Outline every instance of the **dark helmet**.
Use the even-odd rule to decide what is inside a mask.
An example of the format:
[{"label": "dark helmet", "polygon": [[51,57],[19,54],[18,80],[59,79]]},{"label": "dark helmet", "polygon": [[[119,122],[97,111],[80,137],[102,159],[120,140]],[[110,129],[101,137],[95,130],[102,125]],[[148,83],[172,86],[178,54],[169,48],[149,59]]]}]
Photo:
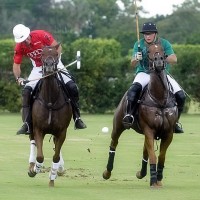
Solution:
[{"label": "dark helmet", "polygon": [[142,31],[140,31],[140,33],[144,33],[143,34],[147,32],[151,32],[158,33],[158,31],[155,23],[151,22],[147,22],[143,24]]}]

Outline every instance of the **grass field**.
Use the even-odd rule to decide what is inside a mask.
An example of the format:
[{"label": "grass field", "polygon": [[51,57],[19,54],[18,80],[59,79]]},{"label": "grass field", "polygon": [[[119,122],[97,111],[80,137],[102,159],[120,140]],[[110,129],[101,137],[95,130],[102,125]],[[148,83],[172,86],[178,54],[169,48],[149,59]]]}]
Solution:
[{"label": "grass field", "polygon": [[[23,135],[19,136],[15,135],[16,131],[21,125],[21,118],[19,114],[12,115],[10,114],[0,114],[0,200],[8,199],[11,200],[19,200],[23,199],[34,200],[36,199],[41,200],[101,200],[161,200],[200,200],[200,195],[199,191],[200,187],[200,114],[183,115],[181,121],[184,127],[185,133],[175,135],[172,143],[168,150],[165,165],[163,182],[164,188],[157,190],[150,189],[149,184],[149,173],[143,180],[138,180],[134,175],[140,168],[143,143],[143,136],[136,133],[130,130],[123,133],[120,139],[116,154],[114,168],[111,179],[106,181],[101,177],[107,163],[111,129],[112,125],[112,115],[83,115],[82,117],[89,128],[82,130],[73,130],[73,121],[68,130],[67,139],[62,150],[65,162],[66,174],[62,177],[58,177],[55,182],[55,188],[48,188],[48,172],[39,174],[34,178],[29,178],[27,174],[29,150],[29,142],[28,137]],[[53,146],[52,141],[48,142],[51,136],[47,135],[44,142],[45,168],[50,167],[53,153]],[[105,126],[109,127],[110,131],[106,134],[101,132],[101,128]]]}]

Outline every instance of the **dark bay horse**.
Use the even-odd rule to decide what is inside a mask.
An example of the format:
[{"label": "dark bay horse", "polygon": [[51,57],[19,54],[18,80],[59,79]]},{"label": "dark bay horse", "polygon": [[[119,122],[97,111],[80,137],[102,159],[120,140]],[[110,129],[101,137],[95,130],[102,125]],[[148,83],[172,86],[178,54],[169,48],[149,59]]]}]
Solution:
[{"label": "dark bay horse", "polygon": [[[160,44],[153,44],[148,47],[149,70],[150,74],[150,81],[147,87],[143,92],[138,107],[138,112],[134,123],[131,128],[139,133],[144,134],[145,139],[144,140],[143,153],[142,166],[140,170],[136,175],[139,180],[146,176],[147,172],[147,164],[149,159],[150,169],[150,187],[158,187],[162,186],[163,170],[165,162],[166,151],[171,143],[173,138],[173,133],[175,125],[178,119],[178,112],[174,96],[171,91],[171,87],[168,80],[165,68],[166,64],[166,57],[164,52]],[[113,168],[115,153],[119,138],[125,128],[122,122],[125,113],[126,99],[126,92],[118,106],[114,115],[113,124],[108,162],[107,165],[107,169],[103,173],[103,179],[109,179],[111,175]],[[160,149],[158,157],[158,160],[155,152],[154,145],[155,140],[161,140],[160,145]]]},{"label": "dark bay horse", "polygon": [[36,148],[37,148],[36,161],[35,163],[30,163],[28,176],[33,177],[40,172],[43,165],[44,160],[43,149],[43,141],[46,134],[52,134],[54,138],[55,150],[53,157],[51,169],[49,176],[50,180],[49,182],[49,186],[54,186],[54,181],[57,177],[57,173],[61,163],[60,159],[62,159],[60,152],[61,152],[61,148],[65,140],[66,136],[67,129],[70,123],[72,116],[72,109],[68,99],[64,93],[61,82],[58,77],[58,75],[60,72],[57,68],[58,60],[58,56],[57,49],[59,45],[54,46],[56,47],[44,47],[42,53],[41,57],[43,64],[42,71],[43,77],[40,81],[39,88],[32,106],[33,135],[31,137],[35,140]]}]

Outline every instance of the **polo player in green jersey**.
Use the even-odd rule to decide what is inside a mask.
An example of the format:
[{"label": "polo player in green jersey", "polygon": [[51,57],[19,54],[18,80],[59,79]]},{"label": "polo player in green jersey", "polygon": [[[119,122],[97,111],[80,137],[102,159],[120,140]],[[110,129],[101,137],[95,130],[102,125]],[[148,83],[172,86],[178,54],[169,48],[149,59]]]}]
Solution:
[{"label": "polo player in green jersey", "polygon": [[[158,31],[155,23],[151,22],[147,22],[143,24],[141,33],[145,36],[134,44],[133,53],[131,63],[134,68],[135,66],[136,74],[132,84],[128,90],[127,95],[126,113],[123,119],[123,123],[126,129],[129,129],[132,125],[134,121],[134,116],[136,112],[137,107],[137,103],[141,92],[148,83],[149,83],[150,77],[148,70],[149,61],[148,58],[148,54],[147,50],[149,45],[158,43],[162,46],[166,56],[166,60],[167,64],[166,69],[169,72],[171,64],[177,64],[177,58],[172,47],[172,46],[168,40],[158,37]],[[178,83],[171,76],[167,75],[168,80],[172,87],[172,92],[174,95],[177,103],[178,111],[178,119],[179,119],[184,107],[186,97],[185,93]],[[177,133],[182,133],[184,132],[181,125],[177,121],[174,132]]]}]

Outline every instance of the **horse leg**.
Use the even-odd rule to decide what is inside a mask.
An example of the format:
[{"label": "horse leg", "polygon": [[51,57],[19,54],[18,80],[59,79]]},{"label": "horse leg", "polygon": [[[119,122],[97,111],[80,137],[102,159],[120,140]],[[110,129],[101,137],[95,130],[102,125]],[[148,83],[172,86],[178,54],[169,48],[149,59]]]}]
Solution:
[{"label": "horse leg", "polygon": [[66,171],[64,167],[64,162],[61,150],[60,152],[60,156],[59,167],[57,172],[58,176],[63,176],[63,175],[65,172]]},{"label": "horse leg", "polygon": [[125,129],[122,123],[122,119],[123,115],[119,116],[116,115],[113,120],[113,128],[111,136],[111,140],[109,154],[106,170],[103,173],[103,178],[107,180],[108,179],[111,177],[111,172],[113,169],[114,160],[116,148],[117,147],[119,138],[121,134]]},{"label": "horse leg", "polygon": [[165,160],[166,152],[168,148],[172,141],[173,137],[173,133],[169,135],[171,136],[166,139],[162,139],[161,141],[160,148],[160,152],[158,158],[157,173],[157,185],[162,186],[162,182],[161,182],[163,178],[163,172]]},{"label": "horse leg", "polygon": [[149,156],[150,172],[150,185],[151,187],[155,187],[159,186],[157,184],[157,177],[156,162],[157,164],[156,159],[157,161],[156,156],[154,149],[154,134],[149,130],[148,129],[148,134],[145,134],[145,146],[147,150]]},{"label": "horse leg", "polygon": [[148,159],[148,154],[147,150],[145,146],[145,143],[143,149],[143,154],[142,165],[141,170],[136,173],[136,177],[139,179],[141,179],[145,177],[147,173],[147,169]]},{"label": "horse leg", "polygon": [[66,136],[66,131],[62,131],[64,132],[60,133],[59,137],[55,137],[55,152],[53,158],[53,160],[50,173],[49,176],[50,182],[49,180],[49,185],[50,187],[54,187],[54,181],[57,177],[57,173],[60,166],[60,162],[61,148],[65,140]]},{"label": "horse leg", "polygon": [[30,164],[35,163],[36,159],[36,147],[35,140],[31,140],[30,143],[30,149],[29,162]]},{"label": "horse leg", "polygon": [[[62,176],[65,172],[64,165],[64,161],[61,150],[60,152],[60,161],[59,162],[60,164],[57,172],[58,176]],[[55,135],[53,138],[54,144],[55,146],[56,137],[55,139]]]},{"label": "horse leg", "polygon": [[33,177],[37,174],[35,173],[29,173],[34,171],[34,167],[36,162],[36,146],[34,138],[30,135],[30,148],[29,163],[29,169],[28,173],[29,177]]},{"label": "horse leg", "polygon": [[34,139],[34,135],[32,134],[29,135],[30,145],[30,149],[29,160],[29,164],[28,173],[29,177],[33,177],[37,174],[34,172],[34,168],[36,160],[36,144]]},{"label": "horse leg", "polygon": [[34,176],[39,173],[40,173],[43,166],[44,158],[42,147],[43,147],[43,142],[44,136],[39,132],[35,130],[34,129],[35,135],[35,143],[36,141],[37,152],[36,161],[34,166],[33,171],[29,171],[30,174],[31,172]]}]

